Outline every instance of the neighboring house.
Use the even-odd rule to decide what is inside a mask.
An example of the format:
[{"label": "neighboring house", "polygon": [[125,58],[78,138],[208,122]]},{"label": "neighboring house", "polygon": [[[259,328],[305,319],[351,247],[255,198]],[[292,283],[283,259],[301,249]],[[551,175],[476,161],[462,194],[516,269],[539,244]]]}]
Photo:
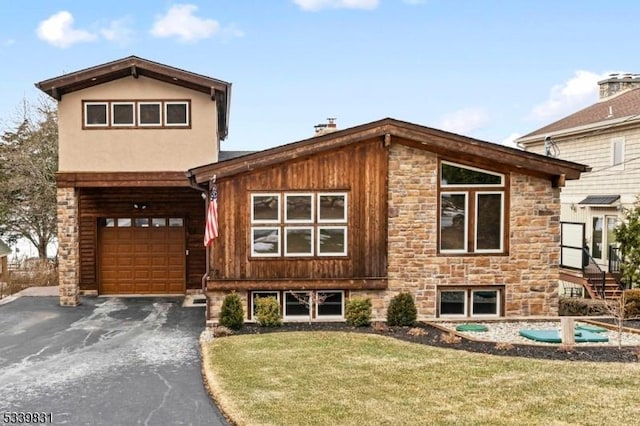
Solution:
[{"label": "neighboring house", "polygon": [[8,263],[8,256],[13,252],[10,248],[4,241],[0,240],[0,283],[4,283],[8,282],[9,278]]},{"label": "neighboring house", "polygon": [[202,243],[204,231],[204,213],[202,195],[190,187],[183,171],[200,164],[217,161],[221,140],[226,138],[231,84],[223,81],[131,56],[123,59],[64,75],[37,83],[37,87],[58,101],[59,125],[59,170],[57,175],[60,300],[62,305],[77,305],[80,291],[89,294],[182,294],[200,289],[205,267],[205,250]]},{"label": "neighboring house", "polygon": [[214,177],[218,196],[219,237],[213,244],[207,268],[208,318],[217,321],[223,297],[233,291],[241,294],[248,320],[253,319],[255,297],[274,296],[279,300],[285,320],[306,320],[310,314],[304,300],[313,292],[325,302],[310,306],[315,320],[343,320],[346,299],[359,295],[372,298],[375,318],[384,318],[389,299],[402,291],[414,295],[420,318],[556,315],[558,307],[560,187],[587,170],[585,166],[392,119],[382,120],[192,169],[186,172],[194,185],[207,192]]},{"label": "neighboring house", "polygon": [[616,259],[616,242],[613,230],[622,217],[624,209],[630,207],[640,193],[640,75],[611,75],[608,79],[599,82],[600,98],[595,104],[521,137],[516,141],[528,151],[555,156],[560,159],[588,164],[592,170],[583,174],[580,180],[568,182],[561,194],[561,221],[584,224],[584,241],[593,259],[605,271],[609,269],[609,258]]}]

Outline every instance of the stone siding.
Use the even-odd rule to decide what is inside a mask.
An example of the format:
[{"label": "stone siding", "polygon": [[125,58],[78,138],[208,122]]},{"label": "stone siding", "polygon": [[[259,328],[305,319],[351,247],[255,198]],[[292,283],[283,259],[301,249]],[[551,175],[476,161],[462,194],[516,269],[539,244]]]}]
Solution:
[{"label": "stone siding", "polygon": [[78,198],[75,188],[57,188],[57,195],[58,248],[59,295],[60,305],[65,306],[75,306],[79,304],[79,244],[78,221]]},{"label": "stone siding", "polygon": [[[504,288],[504,316],[557,315],[560,247],[559,246],[560,229],[559,224],[559,189],[554,189],[548,180],[512,173],[510,177],[510,208],[506,212],[509,219],[509,255],[439,255],[437,249],[438,159],[435,154],[398,144],[390,146],[389,183],[389,224],[388,229],[389,289],[378,296],[383,302],[385,311],[390,298],[401,292],[409,292],[415,297],[419,318],[431,318],[437,316],[437,291],[439,287],[463,287],[476,286]],[[374,311],[374,317],[383,314],[379,308]],[[374,305],[380,307],[379,299]]]}]

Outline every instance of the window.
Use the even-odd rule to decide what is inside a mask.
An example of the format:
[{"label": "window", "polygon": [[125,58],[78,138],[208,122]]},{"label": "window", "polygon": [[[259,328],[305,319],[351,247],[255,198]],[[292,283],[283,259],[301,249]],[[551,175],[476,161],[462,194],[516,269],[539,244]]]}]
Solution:
[{"label": "window", "polygon": [[84,105],[84,117],[85,115],[84,124],[86,127],[107,126],[108,124],[108,103],[104,102],[85,102]]},{"label": "window", "polygon": [[276,257],[280,256],[280,227],[252,227],[251,230],[252,237],[251,242],[251,251],[253,256],[260,257]]},{"label": "window", "polygon": [[273,297],[278,301],[278,305],[280,302],[280,293],[277,291],[253,291],[251,294],[251,300],[252,308],[251,306],[252,317],[255,318],[256,314],[256,303],[255,303],[258,298],[262,298]]},{"label": "window", "polygon": [[138,108],[139,126],[162,126],[161,109],[161,102],[138,102]]},{"label": "window", "polygon": [[137,227],[149,227],[149,218],[135,218],[134,222],[134,226]]},{"label": "window", "polygon": [[165,126],[189,126],[189,113],[188,102],[165,102]]},{"label": "window", "polygon": [[114,102],[110,104],[112,109],[111,113],[112,121],[112,126],[135,126],[134,106],[134,102]]},{"label": "window", "polygon": [[313,256],[313,227],[285,227],[285,256]]},{"label": "window", "polygon": [[117,226],[120,227],[131,227],[132,223],[131,218],[118,218],[117,221]]},{"label": "window", "polygon": [[470,287],[472,288],[450,289],[446,289],[440,290],[438,295],[439,305],[439,316],[456,317],[500,316],[501,308],[501,297],[502,289],[496,289],[478,288]]},{"label": "window", "polygon": [[166,227],[166,218],[152,218],[152,227]]},{"label": "window", "polygon": [[316,318],[320,319],[337,318],[344,318],[344,291],[317,291],[316,296],[317,301],[316,304]]},{"label": "window", "polygon": [[84,117],[83,128],[99,128],[104,129],[128,127],[141,128],[156,128],[160,127],[181,128],[190,127],[190,101],[83,101],[83,111]]},{"label": "window", "polygon": [[169,227],[182,227],[184,226],[184,222],[183,218],[169,218],[168,223],[169,223]]},{"label": "window", "polygon": [[258,257],[278,257],[282,255],[292,257],[329,256],[347,256],[348,245],[347,206],[347,194],[343,192],[330,193],[289,192],[285,193],[255,193],[250,195],[251,235],[251,255]]},{"label": "window", "polygon": [[618,166],[620,169],[624,169],[624,160],[625,142],[625,138],[615,138],[611,140],[612,163],[611,161],[611,166]]},{"label": "window", "polygon": [[305,319],[309,318],[309,309],[308,302],[310,297],[310,293],[306,291],[300,292],[285,292],[284,317],[287,318],[303,318]]},{"label": "window", "polygon": [[500,253],[504,251],[505,205],[505,175],[442,161],[441,166],[440,197],[440,253]]}]

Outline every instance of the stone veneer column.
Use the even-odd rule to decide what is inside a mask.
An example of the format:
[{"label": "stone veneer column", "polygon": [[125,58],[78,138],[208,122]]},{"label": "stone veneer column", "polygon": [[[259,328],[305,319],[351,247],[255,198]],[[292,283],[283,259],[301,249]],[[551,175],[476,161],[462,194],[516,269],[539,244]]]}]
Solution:
[{"label": "stone veneer column", "polygon": [[79,303],[79,243],[78,220],[78,197],[75,188],[57,188],[57,195],[58,248],[59,297],[61,306],[77,306]]}]

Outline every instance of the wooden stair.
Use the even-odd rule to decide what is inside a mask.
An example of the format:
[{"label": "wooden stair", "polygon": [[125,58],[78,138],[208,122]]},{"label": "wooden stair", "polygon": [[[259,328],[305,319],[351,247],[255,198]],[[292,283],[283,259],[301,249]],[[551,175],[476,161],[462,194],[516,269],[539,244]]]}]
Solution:
[{"label": "wooden stair", "polygon": [[[561,271],[560,276],[560,280],[582,285],[589,297],[593,299],[602,299],[598,291],[586,278],[582,277],[580,273],[575,271]],[[609,273],[605,273],[605,284],[604,291],[605,295],[604,299],[610,300],[611,299],[617,299],[621,296],[621,291],[615,275]]]}]

